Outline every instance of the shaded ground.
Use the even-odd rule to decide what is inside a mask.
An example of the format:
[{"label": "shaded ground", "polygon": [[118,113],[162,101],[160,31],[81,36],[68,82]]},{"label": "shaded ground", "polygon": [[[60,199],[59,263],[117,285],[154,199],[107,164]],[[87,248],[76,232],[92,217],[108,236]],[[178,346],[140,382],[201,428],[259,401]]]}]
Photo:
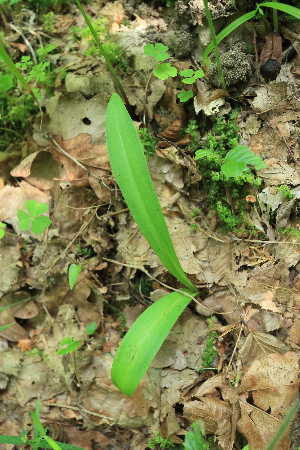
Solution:
[{"label": "shaded ground", "polygon": [[[241,448],[249,441],[250,449],[263,450],[297,395],[300,340],[299,301],[299,204],[300,193],[299,150],[299,24],[282,19],[280,31],[284,50],[293,44],[294,53],[283,61],[280,74],[268,84],[258,74],[261,54],[271,27],[265,20],[247,23],[220,45],[221,58],[237,62],[227,75],[228,92],[217,86],[214,68],[193,86],[195,100],[183,105],[175,96],[182,88],[181,80],[163,81],[150,74],[157,62],[142,51],[149,38],[169,46],[172,65],[180,69],[195,67],[209,40],[203,10],[197,3],[178,0],[176,10],[137,2],[95,2],[85,8],[92,18],[106,17],[111,41],[120,43],[123,60],[116,66],[135,114],[137,126],[147,126],[151,135],[157,136],[154,155],[149,157],[149,167],[176,251],[183,268],[200,290],[198,302],[186,309],[171,332],[134,395],[128,399],[110,381],[110,368],[120,340],[132,323],[165,288],[160,283],[177,288],[178,284],[165,270],[131,218],[111,174],[105,143],[104,124],[106,106],[115,86],[102,58],[85,55],[91,40],[79,36],[72,27],[84,28],[84,20],[74,6],[57,8],[50,27],[30,10],[16,11],[8,7],[1,12],[6,48],[15,61],[49,43],[57,46],[49,55],[52,73],[56,74],[50,98],[45,87],[41,90],[42,124],[40,114],[30,120],[23,140],[17,139],[1,153],[0,221],[7,223],[6,235],[0,242],[2,273],[0,279],[1,307],[32,297],[32,301],[9,308],[0,313],[0,325],[15,323],[1,332],[0,386],[2,394],[0,406],[0,434],[18,435],[31,424],[29,412],[34,410],[37,398],[41,398],[41,421],[49,425],[53,438],[88,449],[145,449],[154,430],[180,444],[190,423],[200,417],[205,421],[208,434],[216,435],[215,448]],[[258,190],[248,187],[247,220],[251,227],[241,226],[238,231],[222,232],[222,221],[208,202],[207,181],[193,158],[195,149],[202,148],[217,116],[227,121],[234,108],[239,109],[234,123],[240,128],[239,141],[265,160],[267,167],[258,172],[263,182]],[[30,199],[49,204],[53,225],[42,235],[21,231],[16,213]],[[233,5],[223,2],[213,7],[217,30],[222,29],[237,16]],[[58,356],[57,351],[62,340],[68,336],[83,341],[74,353]],[[286,436],[278,449],[296,449],[299,444],[299,423],[296,419],[290,439]],[[75,262],[83,266],[74,290],[70,290],[67,274],[69,265]],[[215,356],[207,370],[203,371],[203,354],[207,354],[208,336],[214,338]],[[194,119],[199,129],[195,138],[183,131]],[[227,202],[234,215],[239,212],[231,191],[227,190]],[[239,10],[248,11],[255,8],[255,3],[236,2]],[[97,332],[90,337],[84,331],[90,322],[97,323]],[[5,113],[0,127],[14,129]],[[241,41],[253,46],[249,55],[241,48]],[[277,187],[288,186],[289,198]],[[202,212],[195,217],[190,216],[196,207]],[[212,313],[217,319],[208,322]],[[21,95],[16,86],[13,94]]]}]

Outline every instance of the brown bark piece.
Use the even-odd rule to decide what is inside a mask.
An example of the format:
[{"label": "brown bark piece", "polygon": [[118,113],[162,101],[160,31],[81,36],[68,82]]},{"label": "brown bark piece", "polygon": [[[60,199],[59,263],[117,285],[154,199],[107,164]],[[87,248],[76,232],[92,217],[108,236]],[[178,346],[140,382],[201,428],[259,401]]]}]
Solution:
[{"label": "brown bark piece", "polygon": [[273,59],[277,61],[277,62],[281,64],[282,52],[282,41],[281,37],[278,32],[273,32],[275,33],[268,34],[266,37],[266,41],[260,56],[260,64],[262,64],[269,60],[269,59]]}]

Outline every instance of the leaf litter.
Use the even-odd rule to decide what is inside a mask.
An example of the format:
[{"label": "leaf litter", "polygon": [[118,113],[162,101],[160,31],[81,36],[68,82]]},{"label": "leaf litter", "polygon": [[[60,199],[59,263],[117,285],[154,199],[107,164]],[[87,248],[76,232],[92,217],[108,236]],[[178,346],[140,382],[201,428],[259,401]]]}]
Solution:
[{"label": "leaf litter", "polygon": [[[251,112],[246,119],[241,114],[237,119],[242,134],[241,139],[258,155],[266,159],[267,168],[259,171],[264,187],[258,195],[258,207],[248,216],[259,230],[264,230],[269,241],[251,240],[219,233],[213,213],[203,214],[196,230],[190,228],[191,212],[205,201],[205,194],[198,189],[201,176],[190,158],[177,147],[189,136],[180,136],[179,131],[187,120],[186,108],[176,101],[177,89],[153,77],[149,78],[154,63],[141,50],[145,42],[142,36],[149,27],[160,33],[166,31],[167,25],[158,11],[145,4],[137,8],[132,28],[120,23],[126,13],[121,2],[114,2],[99,11],[99,5],[89,5],[90,13],[109,17],[111,30],[132,60],[132,70],[124,79],[126,93],[140,120],[161,124],[155,156],[149,159],[149,168],[179,260],[193,282],[200,286],[201,294],[195,309],[187,309],[173,328],[134,395],[128,399],[111,383],[110,370],[114,355],[124,332],[154,297],[159,284],[153,280],[151,296],[135,289],[135,280],[145,270],[166,285],[176,286],[130,217],[112,177],[105,144],[104,123],[106,105],[115,88],[100,58],[83,56],[81,52],[67,53],[61,48],[56,56],[58,65],[71,65],[66,80],[66,91],[58,92],[46,101],[42,127],[39,116],[35,122],[31,148],[21,154],[17,148],[4,152],[1,161],[0,218],[17,236],[7,234],[0,244],[3,265],[0,280],[1,308],[34,295],[34,300],[0,311],[0,325],[14,324],[1,332],[1,349],[0,386],[4,391],[1,415],[0,433],[20,435],[29,422],[29,411],[34,410],[37,396],[42,400],[42,420],[63,429],[69,443],[91,449],[93,440],[103,448],[124,448],[145,449],[151,432],[158,429],[163,436],[183,439],[188,422],[203,418],[207,432],[215,435],[220,449],[233,448],[236,430],[248,440],[250,450],[263,450],[297,396],[300,328],[299,321],[299,259],[298,238],[280,236],[279,228],[295,226],[292,212],[298,207],[299,187],[299,99],[294,95],[297,84],[297,64],[288,63],[277,80],[255,88],[254,100],[247,102]],[[39,236],[20,230],[16,214],[30,198],[50,206],[53,224],[46,234]],[[230,111],[228,93],[197,80],[194,104],[195,113],[210,116]],[[199,370],[209,331],[206,316],[212,313],[217,315],[216,329],[221,335],[218,340],[230,351],[218,349],[224,365],[212,362],[214,368],[201,375]],[[73,10],[72,14],[56,16],[53,32],[63,48],[65,40],[70,41],[69,27],[73,21],[78,26],[82,20]],[[82,342],[74,353],[60,356],[56,352],[62,340],[69,336]],[[69,266],[74,263],[82,264],[82,271],[73,290],[69,288],[67,276]],[[276,188],[284,184],[291,186],[292,199],[287,201]],[[93,321],[97,324],[97,335],[87,338],[84,327]],[[290,448],[290,439],[287,433],[276,447],[284,450]],[[197,6],[193,12],[193,20],[202,24],[203,11]],[[275,220],[270,214],[277,210]]]}]

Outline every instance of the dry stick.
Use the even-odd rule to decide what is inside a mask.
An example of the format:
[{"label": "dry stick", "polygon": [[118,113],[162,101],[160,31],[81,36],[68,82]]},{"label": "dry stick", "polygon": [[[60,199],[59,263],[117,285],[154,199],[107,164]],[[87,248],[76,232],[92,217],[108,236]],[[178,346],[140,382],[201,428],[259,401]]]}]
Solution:
[{"label": "dry stick", "polygon": [[36,56],[32,47],[30,43],[21,30],[12,24],[9,24],[10,27],[15,31],[21,35],[24,41],[28,47],[30,51],[35,65],[37,65],[37,61]]}]

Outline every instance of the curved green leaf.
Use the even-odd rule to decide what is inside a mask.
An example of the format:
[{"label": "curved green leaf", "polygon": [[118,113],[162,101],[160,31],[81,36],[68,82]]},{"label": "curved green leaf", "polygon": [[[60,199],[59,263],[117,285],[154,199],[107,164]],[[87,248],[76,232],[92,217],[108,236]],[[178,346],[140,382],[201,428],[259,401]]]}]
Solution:
[{"label": "curved green leaf", "polygon": [[[255,15],[257,12],[257,10],[254,10],[250,12],[245,14],[234,21],[225,28],[216,36],[216,40],[217,44],[218,44],[226,37],[238,27],[247,21],[252,19]],[[211,42],[206,49],[204,53],[202,58],[203,60],[207,59],[208,55],[213,51],[214,46],[213,42]]]},{"label": "curved green leaf", "polygon": [[264,2],[259,5],[260,7],[263,6],[268,7],[279,10],[287,14],[291,15],[300,20],[300,9],[283,3],[275,2]]},{"label": "curved green leaf", "polygon": [[68,275],[70,288],[71,290],[73,289],[78,278],[82,267],[80,264],[71,264],[69,268]]},{"label": "curved green leaf", "polygon": [[109,158],[115,178],[133,217],[143,234],[153,249],[170,273],[190,289],[195,292],[196,288],[185,274],[177,258],[152,181],[150,175],[142,146],[131,119],[119,95],[114,93],[109,102],[106,115],[106,136]]},{"label": "curved green leaf", "polygon": [[184,289],[182,292],[174,292],[162,298],[150,306],[134,323],[122,341],[118,349],[113,362],[111,374],[112,381],[122,392],[128,396],[133,394],[142,378],[145,374],[156,354],[160,348],[177,319],[191,300],[192,299],[183,293],[185,292],[193,296],[197,294]]}]

